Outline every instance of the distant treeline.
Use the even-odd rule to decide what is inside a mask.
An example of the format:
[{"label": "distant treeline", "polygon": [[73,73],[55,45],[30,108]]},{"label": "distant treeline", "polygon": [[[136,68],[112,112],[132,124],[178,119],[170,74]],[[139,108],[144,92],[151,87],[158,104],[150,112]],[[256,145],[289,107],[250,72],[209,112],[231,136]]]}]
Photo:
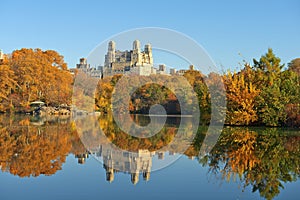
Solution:
[{"label": "distant treeline", "polygon": [[[209,124],[211,120],[211,92],[216,93],[225,89],[221,86],[225,85],[227,106],[225,123],[229,125],[254,125],[277,126],[287,126],[300,127],[300,58],[294,59],[285,68],[280,59],[276,57],[270,48],[267,53],[257,60],[253,58],[253,63],[245,63],[239,72],[225,72],[221,75],[213,73],[206,75],[196,70],[187,70],[184,76],[197,95],[200,111],[200,120],[202,124]],[[23,48],[5,56],[4,60],[0,61],[0,112],[23,112],[29,109],[30,102],[40,100],[51,106],[57,106],[63,104],[71,104],[73,76],[68,70],[62,56],[53,50],[29,49]],[[127,109],[132,113],[148,113],[151,106],[155,104],[160,104],[165,108],[168,114],[182,114],[182,109],[176,96],[173,92],[159,82],[146,84],[139,88],[131,95],[130,100],[119,105],[118,112],[122,112]],[[99,82],[95,95],[95,109],[103,113],[110,113],[113,108],[111,101],[115,86],[123,75],[116,75],[112,77],[106,77]],[[183,101],[189,110],[193,110],[193,103],[190,98],[191,94],[186,94],[186,84],[181,84],[182,88],[179,92],[184,97]],[[139,78],[133,76],[123,87],[132,87],[138,83]],[[166,80],[169,84],[181,82],[179,76],[171,76]],[[157,80],[164,77],[163,75],[155,75],[147,77],[141,77],[146,80]],[[122,103],[123,93],[116,95],[118,99]]]},{"label": "distant treeline", "polygon": [[[206,76],[200,72],[195,70],[188,70],[184,76],[197,94],[200,111],[200,120],[202,124],[209,124],[211,119],[211,96],[209,88],[213,88],[215,93],[219,90],[222,94],[222,84],[219,84],[220,80],[224,82],[227,103],[225,123],[229,125],[253,125],[276,126],[287,126],[300,127],[300,59],[295,59],[290,62],[286,69],[281,62],[280,58],[276,57],[270,48],[267,53],[258,60],[253,59],[253,64],[245,62],[243,68],[238,72],[226,72],[222,75],[211,73]],[[149,83],[136,90],[131,96],[128,107],[131,113],[148,113],[151,105],[158,104],[163,105],[168,114],[180,114],[181,110],[180,105],[174,93],[162,84],[153,83]],[[112,107],[111,100],[115,85],[123,75],[116,75],[114,76],[105,78],[99,82],[98,88],[96,94],[96,110],[105,113],[111,112]],[[138,83],[139,79],[134,77],[123,87],[131,87]],[[175,76],[171,78],[174,83],[178,82],[179,78]],[[153,77],[142,77],[151,81]],[[122,94],[115,95],[122,100]],[[119,113],[124,109],[118,109]],[[154,75],[158,77],[164,75]],[[210,87],[206,86],[209,82]]]}]

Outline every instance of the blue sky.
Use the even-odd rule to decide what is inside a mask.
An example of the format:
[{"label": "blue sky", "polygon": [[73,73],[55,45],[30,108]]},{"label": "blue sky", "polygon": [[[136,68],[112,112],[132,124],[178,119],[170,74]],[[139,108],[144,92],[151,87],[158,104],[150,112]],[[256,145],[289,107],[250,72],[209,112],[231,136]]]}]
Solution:
[{"label": "blue sky", "polygon": [[183,33],[191,37],[204,47],[219,67],[235,69],[239,68],[239,63],[244,59],[251,62],[253,58],[258,58],[267,51],[269,47],[273,48],[275,54],[281,58],[284,64],[300,56],[300,1],[296,0],[268,1],[218,1],[214,0],[210,1],[161,1],[157,0],[143,1],[105,1],[77,0],[63,1],[53,0],[49,1],[31,0],[22,1],[6,0],[0,0],[0,17],[1,21],[0,38],[0,48],[6,53],[23,47],[30,48],[54,49],[63,55],[70,68],[74,67],[80,57],[86,57],[92,49],[96,47],[99,43],[113,35],[129,29],[144,27],[160,27],[172,29]]}]

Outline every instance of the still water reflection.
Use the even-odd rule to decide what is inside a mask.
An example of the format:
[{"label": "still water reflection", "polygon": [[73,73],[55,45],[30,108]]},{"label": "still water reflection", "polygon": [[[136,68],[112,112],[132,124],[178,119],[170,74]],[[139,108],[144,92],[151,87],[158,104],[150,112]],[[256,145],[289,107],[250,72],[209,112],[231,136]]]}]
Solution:
[{"label": "still water reflection", "polygon": [[[3,199],[49,199],[54,197],[58,199],[80,199],[84,198],[97,199],[101,197],[120,198],[134,198],[143,196],[144,199],[194,198],[253,199],[261,198],[268,199],[296,199],[300,194],[299,188],[300,166],[300,130],[269,128],[225,127],[222,134],[210,153],[199,156],[200,150],[208,128],[204,126],[199,127],[197,134],[189,147],[183,151],[178,143],[175,148],[162,148],[172,142],[178,130],[180,118],[173,117],[167,119],[167,123],[159,133],[149,138],[138,138],[128,135],[118,128],[111,116],[101,116],[95,125],[101,127],[103,131],[102,136],[94,133],[95,126],[80,127],[81,131],[77,130],[76,124],[68,118],[35,118],[28,116],[17,116],[11,117],[0,115],[0,167],[2,171],[0,175],[0,191]],[[177,161],[173,164],[159,171],[152,172],[155,166],[166,160]],[[133,116],[134,120],[141,125],[149,124],[149,117],[141,116]],[[182,141],[190,135],[188,126],[186,126],[186,135],[182,136]],[[88,142],[88,150],[81,142],[85,136],[85,146]],[[110,148],[109,142],[118,148]]]}]

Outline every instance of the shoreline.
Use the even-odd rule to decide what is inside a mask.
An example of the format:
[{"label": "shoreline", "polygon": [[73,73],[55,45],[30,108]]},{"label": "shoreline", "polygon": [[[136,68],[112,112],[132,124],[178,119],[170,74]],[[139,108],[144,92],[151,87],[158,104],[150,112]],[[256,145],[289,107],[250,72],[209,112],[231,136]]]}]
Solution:
[{"label": "shoreline", "polygon": [[[73,110],[64,108],[50,107],[44,107],[42,112],[38,113],[34,113],[33,111],[29,112],[0,112],[0,117],[1,115],[12,116],[29,116],[48,117],[46,116],[53,117],[67,117],[67,116],[71,118],[77,116],[90,115],[91,113],[89,113],[85,111],[77,110]],[[271,126],[254,124],[252,125],[239,125],[225,124],[227,123],[221,124],[217,123],[213,125],[216,126],[231,127],[252,128],[278,128],[287,129],[300,130],[300,127],[288,126]],[[176,118],[182,117],[185,118],[193,118],[193,115],[173,115],[175,114],[167,115],[155,115],[131,113],[129,114],[135,116],[153,117],[157,117]],[[102,115],[103,116],[110,115],[112,114],[106,113],[101,113],[97,111],[96,111],[92,113],[98,116]],[[198,125],[203,126],[210,126],[210,124],[201,124],[201,123]],[[51,111],[55,110],[55,112]],[[119,114],[122,115],[124,114]]]}]

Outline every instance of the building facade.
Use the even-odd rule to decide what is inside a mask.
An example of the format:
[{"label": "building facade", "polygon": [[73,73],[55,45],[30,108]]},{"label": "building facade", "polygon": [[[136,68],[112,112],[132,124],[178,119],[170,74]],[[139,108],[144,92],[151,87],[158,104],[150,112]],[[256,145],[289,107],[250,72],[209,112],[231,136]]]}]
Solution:
[{"label": "building facade", "polygon": [[147,76],[152,74],[153,68],[153,61],[152,48],[150,44],[146,44],[144,47],[144,50],[141,49],[139,40],[134,40],[132,50],[128,50],[124,51],[116,50],[116,44],[113,40],[108,43],[108,51],[105,56],[105,60],[103,70],[103,76],[111,76],[117,74],[128,74],[143,75]]},{"label": "building facade", "polygon": [[[103,73],[102,72],[102,67],[100,67],[100,66],[96,68],[97,67],[91,67],[88,63],[86,58],[80,58],[79,64],[76,64],[76,69],[80,70],[92,77],[98,78],[102,78]],[[70,71],[73,72],[73,70]]]},{"label": "building facade", "polygon": [[[171,68],[168,73],[167,66],[164,64],[160,64],[156,67],[154,67],[153,57],[151,44],[146,44],[142,50],[141,45],[139,40],[134,40],[132,50],[128,50],[122,51],[116,49],[116,44],[113,40],[108,43],[108,47],[104,62],[104,66],[92,67],[88,63],[86,58],[80,58],[80,62],[76,65],[76,69],[80,70],[92,77],[101,78],[118,74],[127,75],[133,75],[146,76],[158,74],[161,75],[178,75],[183,76],[187,69],[176,70],[175,68]],[[189,69],[194,70],[193,64]],[[71,70],[72,74],[76,70]]]}]

